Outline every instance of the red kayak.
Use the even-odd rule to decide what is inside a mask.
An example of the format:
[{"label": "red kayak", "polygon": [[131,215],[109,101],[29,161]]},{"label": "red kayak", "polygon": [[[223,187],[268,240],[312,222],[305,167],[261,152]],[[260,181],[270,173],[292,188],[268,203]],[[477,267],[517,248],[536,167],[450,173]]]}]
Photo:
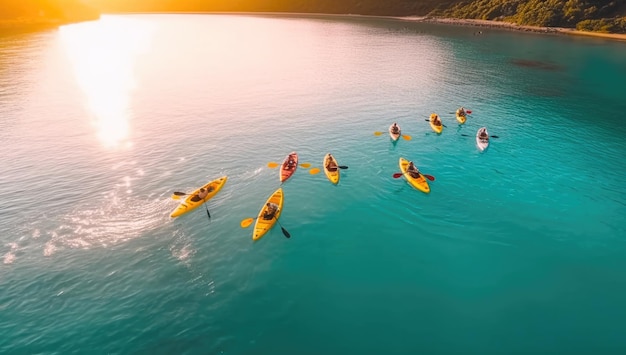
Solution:
[{"label": "red kayak", "polygon": [[282,164],[279,173],[279,179],[281,183],[284,182],[292,176],[295,172],[297,168],[298,164],[298,156],[296,152],[291,152],[285,159]]}]

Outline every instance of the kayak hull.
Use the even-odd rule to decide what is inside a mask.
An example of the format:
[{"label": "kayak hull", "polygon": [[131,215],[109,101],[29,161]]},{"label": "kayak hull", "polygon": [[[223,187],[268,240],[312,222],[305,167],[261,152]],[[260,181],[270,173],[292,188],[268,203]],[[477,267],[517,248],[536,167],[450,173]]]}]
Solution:
[{"label": "kayak hull", "polygon": [[324,157],[323,164],[325,174],[329,181],[334,184],[338,184],[340,177],[340,169],[338,168],[334,171],[329,171],[327,168],[330,159],[331,160],[335,163],[334,164],[338,166],[337,160],[332,156],[329,155],[330,153]]},{"label": "kayak hull", "polygon": [[476,142],[477,146],[480,151],[483,151],[487,149],[489,145],[489,139],[487,138],[486,140],[479,138],[479,136],[482,130],[484,130],[488,136],[489,134],[486,128],[487,127],[480,127],[476,134]]},{"label": "kayak hull", "polygon": [[[266,201],[260,211],[256,219],[253,231],[252,239],[256,241],[262,238],[274,225],[282,212],[284,197],[282,188],[278,188]],[[278,209],[275,215],[275,217],[270,220],[262,219],[267,209],[267,203],[273,203],[277,205]]]},{"label": "kayak hull", "polygon": [[428,183],[424,176],[420,174],[419,178],[414,178],[409,174],[407,172],[409,161],[401,157],[399,160],[400,169],[406,179],[411,186],[418,190],[428,194],[430,190]]},{"label": "kayak hull", "polygon": [[[178,217],[187,213],[195,209],[209,200],[215,196],[223,187],[227,180],[227,176],[223,176],[219,178],[209,182],[203,186],[197,189],[191,193],[186,197],[184,201],[179,204],[169,216],[173,218]],[[198,194],[201,188],[209,189],[210,186],[213,190],[207,194],[205,198],[198,201],[192,201],[193,197]]]},{"label": "kayak hull", "polygon": [[439,116],[438,115],[434,113],[430,115],[430,117],[429,122],[432,129],[432,130],[438,134],[441,134],[443,129],[443,125],[440,125],[438,126],[434,124],[434,119]]},{"label": "kayak hull", "polygon": [[[298,164],[298,156],[296,152],[294,151],[287,155],[282,164],[279,173],[279,181],[282,183],[289,179],[295,172],[297,170]],[[288,168],[288,162],[290,157],[292,157],[295,162],[294,166],[292,168]]]},{"label": "kayak hull", "polygon": [[393,125],[394,124],[390,125],[389,129],[388,129],[390,137],[391,137],[392,141],[398,141],[401,135],[401,130],[399,126],[398,125],[399,130],[400,131],[396,134],[392,132],[392,129]]},{"label": "kayak hull", "polygon": [[456,118],[459,123],[460,124],[464,124],[466,121],[466,116],[464,115],[459,115],[457,112],[456,117]]}]

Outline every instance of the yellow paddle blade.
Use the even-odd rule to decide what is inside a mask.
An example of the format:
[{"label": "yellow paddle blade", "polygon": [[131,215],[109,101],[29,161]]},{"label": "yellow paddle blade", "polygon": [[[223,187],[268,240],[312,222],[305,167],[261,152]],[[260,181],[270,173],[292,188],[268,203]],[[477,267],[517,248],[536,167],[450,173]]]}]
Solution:
[{"label": "yellow paddle blade", "polygon": [[179,200],[181,196],[179,196],[174,194],[170,197],[174,200]]},{"label": "yellow paddle blade", "polygon": [[383,132],[377,131],[375,131],[374,134],[375,136],[379,136],[383,134]]},{"label": "yellow paddle blade", "polygon": [[304,168],[308,168],[312,165],[309,163],[302,163],[298,165],[300,165],[300,166]]},{"label": "yellow paddle blade", "polygon": [[315,174],[319,173],[320,171],[320,169],[318,168],[313,168],[310,170],[310,174],[314,175]]},{"label": "yellow paddle blade", "polygon": [[279,164],[275,162],[270,162],[266,165],[270,168],[277,168],[275,167],[279,166]]},{"label": "yellow paddle blade", "polygon": [[410,140],[413,138],[409,135],[402,135],[402,137],[406,140]]},{"label": "yellow paddle blade", "polygon": [[243,220],[242,220],[240,224],[240,225],[242,228],[246,228],[249,227],[254,220],[254,218],[247,218]]}]

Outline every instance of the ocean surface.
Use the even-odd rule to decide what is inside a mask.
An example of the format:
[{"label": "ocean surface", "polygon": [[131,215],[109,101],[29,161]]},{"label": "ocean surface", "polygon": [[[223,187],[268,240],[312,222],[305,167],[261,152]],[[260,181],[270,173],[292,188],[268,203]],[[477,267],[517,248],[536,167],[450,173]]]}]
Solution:
[{"label": "ocean surface", "polygon": [[[107,15],[98,20],[35,33],[0,33],[0,354],[27,354],[617,354],[626,352],[624,325],[626,317],[626,122],[626,43],[601,39],[536,34],[368,17],[188,14],[184,15]],[[301,167],[284,185],[285,201],[280,223],[292,236],[286,239],[278,225],[257,242],[252,242],[252,227],[241,228],[240,221],[257,215],[264,202],[279,186],[278,171],[267,164],[282,161],[291,150],[312,168]],[[171,199],[173,191],[189,192],[224,174],[229,178],[222,191],[205,206],[173,220],[169,215],[179,202]],[[423,173],[434,175],[429,195],[412,188],[404,178],[394,179],[400,156],[414,161]],[[336,187],[315,170],[329,151],[346,167]],[[486,152],[477,150],[474,133],[484,125],[494,137]],[[433,112],[440,114],[446,127],[440,136],[424,120]],[[392,144],[386,130],[395,121],[409,137]],[[461,105],[473,111],[466,124],[459,126],[452,113]]]}]

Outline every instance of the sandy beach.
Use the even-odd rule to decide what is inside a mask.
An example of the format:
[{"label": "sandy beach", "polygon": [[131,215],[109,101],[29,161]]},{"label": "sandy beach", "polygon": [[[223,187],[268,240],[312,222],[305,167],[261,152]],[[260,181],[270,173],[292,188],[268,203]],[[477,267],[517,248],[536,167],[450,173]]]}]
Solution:
[{"label": "sandy beach", "polygon": [[486,20],[466,19],[440,18],[424,16],[426,17],[396,17],[400,19],[412,21],[438,23],[465,26],[472,26],[484,28],[490,28],[507,29],[519,31],[542,33],[557,34],[603,38],[615,40],[626,41],[626,34],[606,33],[583,31],[581,31],[569,28],[551,27],[526,26],[518,25],[514,23]]}]

